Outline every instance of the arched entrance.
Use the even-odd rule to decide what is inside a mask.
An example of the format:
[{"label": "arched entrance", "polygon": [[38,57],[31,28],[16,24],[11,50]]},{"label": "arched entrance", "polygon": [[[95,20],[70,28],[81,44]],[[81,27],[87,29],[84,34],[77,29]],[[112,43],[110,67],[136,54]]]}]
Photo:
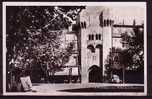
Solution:
[{"label": "arched entrance", "polygon": [[88,70],[89,74],[89,82],[92,83],[101,83],[102,81],[102,68],[96,65],[91,66]]}]

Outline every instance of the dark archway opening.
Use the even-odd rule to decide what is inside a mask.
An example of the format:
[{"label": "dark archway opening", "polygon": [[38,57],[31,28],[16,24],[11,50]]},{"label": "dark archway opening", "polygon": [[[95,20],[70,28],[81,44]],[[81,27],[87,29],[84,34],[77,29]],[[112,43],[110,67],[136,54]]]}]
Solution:
[{"label": "dark archway opening", "polygon": [[102,68],[97,66],[98,65],[94,65],[90,67],[89,70],[89,82],[92,83],[101,83],[103,78],[102,75]]}]

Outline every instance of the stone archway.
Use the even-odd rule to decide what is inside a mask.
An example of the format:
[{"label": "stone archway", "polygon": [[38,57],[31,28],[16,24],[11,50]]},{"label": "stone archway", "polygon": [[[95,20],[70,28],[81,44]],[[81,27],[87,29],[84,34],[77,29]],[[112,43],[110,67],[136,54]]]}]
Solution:
[{"label": "stone archway", "polygon": [[91,66],[88,70],[89,74],[89,78],[87,79],[89,79],[89,83],[101,83],[102,81],[102,68],[96,65]]},{"label": "stone archway", "polygon": [[95,49],[93,45],[91,44],[86,47],[91,50],[92,53],[96,52],[95,51]]}]

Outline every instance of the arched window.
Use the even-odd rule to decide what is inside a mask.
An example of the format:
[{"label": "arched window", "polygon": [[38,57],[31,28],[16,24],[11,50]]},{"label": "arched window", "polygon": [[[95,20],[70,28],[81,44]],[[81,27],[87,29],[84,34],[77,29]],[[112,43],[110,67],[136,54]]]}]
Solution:
[{"label": "arched window", "polygon": [[96,40],[98,40],[98,34],[96,34]]},{"label": "arched window", "polygon": [[96,34],[95,36],[96,40],[101,40],[101,34]]},{"label": "arched window", "polygon": [[84,22],[84,28],[86,28],[86,22],[84,20],[83,24]]},{"label": "arched window", "polygon": [[92,33],[91,38],[93,41],[94,39],[94,35]]},{"label": "arched window", "polygon": [[99,40],[101,40],[101,34],[99,34]]},{"label": "arched window", "polygon": [[110,20],[110,25],[113,25],[114,21],[112,20]]},{"label": "arched window", "polygon": [[88,38],[90,41],[91,39],[91,35],[89,33]]},{"label": "arched window", "polygon": [[84,21],[82,22],[81,23],[81,28],[86,28],[86,22]]},{"label": "arched window", "polygon": [[81,28],[85,27],[83,26],[83,22],[81,22]]},{"label": "arched window", "polygon": [[109,26],[110,22],[108,18],[107,21],[107,26]]},{"label": "arched window", "polygon": [[104,26],[106,26],[106,20],[104,20]]},{"label": "arched window", "polygon": [[102,11],[99,17],[100,22],[100,26],[103,27],[103,13]]},{"label": "arched window", "polygon": [[94,35],[93,34],[89,34],[88,36],[88,40],[94,40]]}]

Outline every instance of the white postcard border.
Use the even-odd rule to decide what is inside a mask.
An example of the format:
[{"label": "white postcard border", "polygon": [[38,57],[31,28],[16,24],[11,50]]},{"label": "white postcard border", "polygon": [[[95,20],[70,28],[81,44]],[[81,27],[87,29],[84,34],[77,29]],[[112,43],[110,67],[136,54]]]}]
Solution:
[{"label": "white postcard border", "polygon": [[[64,96],[75,96],[73,95],[82,96],[146,96],[147,94],[147,23],[146,2],[126,2],[128,3],[122,2],[3,2],[2,6],[3,6],[3,40],[3,95],[18,95],[22,96],[23,95],[30,96],[34,95],[43,96],[59,96],[57,95]],[[6,51],[7,53],[6,44],[6,6],[119,6],[117,5],[122,6],[140,6],[144,7],[145,11],[144,11],[145,16],[144,25],[144,92],[103,92],[99,93],[95,92],[83,93],[70,93],[66,92],[58,93],[32,93],[24,92],[26,93],[20,92],[6,92]]]}]

